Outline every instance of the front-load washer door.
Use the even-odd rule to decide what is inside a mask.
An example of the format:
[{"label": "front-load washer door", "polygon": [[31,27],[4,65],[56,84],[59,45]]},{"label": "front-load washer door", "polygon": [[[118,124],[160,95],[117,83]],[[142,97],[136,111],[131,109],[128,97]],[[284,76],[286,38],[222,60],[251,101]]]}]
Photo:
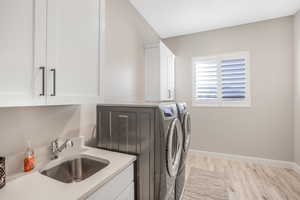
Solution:
[{"label": "front-load washer door", "polygon": [[184,139],[184,143],[183,150],[186,152],[188,152],[190,144],[191,136],[191,120],[190,115],[187,111],[187,114],[186,112],[183,118],[183,129]]},{"label": "front-load washer door", "polygon": [[183,149],[183,134],[182,130],[181,125],[178,119],[174,119],[171,124],[169,129],[167,143],[167,168],[170,176],[173,177],[177,175],[178,170],[180,163],[181,154]]}]

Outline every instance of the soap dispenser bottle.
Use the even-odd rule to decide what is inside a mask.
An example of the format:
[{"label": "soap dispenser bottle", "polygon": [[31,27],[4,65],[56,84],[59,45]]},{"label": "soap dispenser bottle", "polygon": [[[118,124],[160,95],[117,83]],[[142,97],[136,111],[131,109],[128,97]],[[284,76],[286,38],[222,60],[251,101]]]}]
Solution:
[{"label": "soap dispenser bottle", "polygon": [[35,156],[34,151],[31,147],[31,145],[29,141],[28,143],[28,147],[25,153],[24,164],[24,172],[28,172],[32,170],[33,168],[34,170],[35,164]]},{"label": "soap dispenser bottle", "polygon": [[4,187],[6,183],[6,179],[5,164],[5,157],[0,157],[0,189]]}]

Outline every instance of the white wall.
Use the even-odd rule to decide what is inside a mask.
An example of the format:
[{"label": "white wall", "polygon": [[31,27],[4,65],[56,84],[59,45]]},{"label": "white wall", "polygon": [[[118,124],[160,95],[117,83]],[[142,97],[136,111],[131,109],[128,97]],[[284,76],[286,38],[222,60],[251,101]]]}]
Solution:
[{"label": "white wall", "polygon": [[158,42],[160,38],[138,13],[128,0],[107,0],[107,25],[108,23],[106,38],[107,43],[106,48],[106,64],[104,72],[105,75],[104,80],[105,86],[104,90],[105,100],[130,101],[142,101],[144,97],[144,44]]},{"label": "white wall", "polygon": [[27,147],[27,141],[30,141],[32,145],[37,151],[38,160],[46,160],[47,154],[40,155],[45,148],[43,146],[49,146],[51,141],[60,136],[66,136],[71,137],[79,135],[80,119],[80,114],[81,110],[79,106],[56,106],[58,107],[14,108],[0,108],[0,156],[8,156],[8,165],[7,169],[9,175],[13,174],[22,170],[23,165],[22,164],[24,156],[24,152]]},{"label": "white wall", "polygon": [[294,112],[294,130],[295,138],[294,142],[295,150],[295,162],[297,162],[300,166],[300,11],[295,15],[294,20],[294,37],[295,43],[294,41],[295,59],[295,68],[294,77],[295,81],[294,100],[294,107],[295,105]]},{"label": "white wall", "polygon": [[[8,175],[14,175],[22,170],[22,164],[23,154],[27,146],[26,140],[30,140],[38,155],[37,156],[38,161],[49,159],[49,149],[47,148],[51,141],[60,136],[71,136],[86,135],[88,141],[95,132],[96,116],[96,105],[84,105],[80,106],[66,106],[15,108],[0,108],[0,156],[8,156]],[[151,28],[131,5],[127,0],[107,0],[106,7],[106,51],[104,71],[104,95],[106,99],[121,100],[127,99],[136,100],[143,98],[144,94],[143,78],[144,62],[144,43],[150,43],[158,41],[159,38]]]},{"label": "white wall", "polygon": [[192,148],[205,151],[218,152],[290,161],[293,160],[293,42],[293,16],[283,18],[218,30],[171,38],[165,40],[166,44],[173,50],[176,55],[176,80],[177,100],[185,101],[191,104],[192,92],[192,71],[191,58],[197,56],[207,56],[232,52],[243,51],[249,51],[251,56],[251,88],[252,104],[250,108],[220,108],[190,107],[192,118]]}]

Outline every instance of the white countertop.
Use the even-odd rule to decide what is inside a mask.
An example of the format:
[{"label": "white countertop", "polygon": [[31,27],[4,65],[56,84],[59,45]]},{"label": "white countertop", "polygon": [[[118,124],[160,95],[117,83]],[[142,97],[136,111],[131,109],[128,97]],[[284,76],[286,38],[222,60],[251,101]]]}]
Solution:
[{"label": "white countertop", "polygon": [[109,106],[108,107],[112,106],[116,106],[133,107],[157,107],[161,105],[166,105],[173,104],[176,102],[172,101],[167,101],[163,102],[111,102],[107,103],[105,102],[97,105],[105,106]]},{"label": "white countertop", "polygon": [[[135,161],[136,157],[130,155],[112,152],[99,149],[91,148],[87,147],[83,147],[77,155],[86,155],[107,160],[111,163],[106,167],[87,179],[77,183],[66,184],[53,179],[43,175],[38,171],[29,174],[8,182],[4,188],[0,190],[0,199],[4,200],[68,200],[85,199],[118,174],[129,166]],[[49,163],[47,166],[48,169],[50,164],[56,166],[56,163],[60,162],[69,158],[65,156]]]}]

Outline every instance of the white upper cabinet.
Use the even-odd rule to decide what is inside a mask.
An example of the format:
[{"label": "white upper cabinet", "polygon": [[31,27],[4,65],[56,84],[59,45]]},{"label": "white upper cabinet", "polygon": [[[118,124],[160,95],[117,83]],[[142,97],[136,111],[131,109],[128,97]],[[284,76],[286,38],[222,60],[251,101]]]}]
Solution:
[{"label": "white upper cabinet", "polygon": [[163,42],[158,43],[160,44],[147,45],[145,49],[145,78],[146,82],[145,84],[146,88],[145,97],[146,101],[171,101],[175,100],[175,56],[166,46]]},{"label": "white upper cabinet", "polygon": [[99,32],[100,28],[100,4],[99,0],[48,0],[47,35],[47,56],[48,78],[48,93],[47,104],[63,104],[90,103],[100,101],[100,82],[99,84],[100,76],[100,36]]},{"label": "white upper cabinet", "polygon": [[[42,77],[46,74],[43,74],[44,71],[39,69],[39,67],[35,67],[35,63],[38,59],[35,58],[34,49],[40,47],[35,47],[34,37],[35,33],[34,24],[35,18],[35,0],[1,0],[0,3],[0,106],[30,105],[35,104],[44,104],[46,99],[42,96]],[[38,66],[44,66],[43,62]]]},{"label": "white upper cabinet", "polygon": [[102,73],[100,56],[103,52],[103,32],[104,0],[0,0],[0,7],[0,106],[24,106],[98,103],[102,101],[101,79]]}]

